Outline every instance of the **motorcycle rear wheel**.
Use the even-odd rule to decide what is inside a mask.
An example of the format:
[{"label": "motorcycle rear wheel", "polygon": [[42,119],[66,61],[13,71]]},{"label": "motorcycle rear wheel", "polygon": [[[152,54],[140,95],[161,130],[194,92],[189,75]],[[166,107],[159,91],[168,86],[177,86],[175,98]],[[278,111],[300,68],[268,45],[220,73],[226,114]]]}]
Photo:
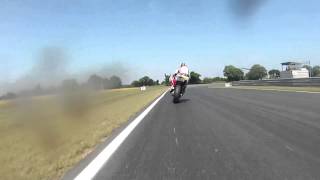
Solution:
[{"label": "motorcycle rear wheel", "polygon": [[180,85],[176,85],[175,89],[174,90],[174,94],[173,101],[174,103],[178,103],[181,96],[181,86]]}]

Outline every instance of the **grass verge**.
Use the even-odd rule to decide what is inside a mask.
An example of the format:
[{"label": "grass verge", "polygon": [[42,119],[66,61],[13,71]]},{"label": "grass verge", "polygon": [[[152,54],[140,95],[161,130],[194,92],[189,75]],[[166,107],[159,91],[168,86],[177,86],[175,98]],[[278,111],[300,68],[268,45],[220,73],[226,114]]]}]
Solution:
[{"label": "grass verge", "polygon": [[[152,87],[143,92],[138,89],[134,88],[104,91],[86,96],[81,96],[80,100],[72,96],[60,97],[43,97],[26,100],[12,101],[4,101],[0,102],[0,162],[2,166],[0,169],[1,179],[27,180],[44,179],[60,179],[65,172],[71,168],[93,150],[95,146],[108,137],[114,129],[121,126],[148,104],[165,91],[166,87]],[[71,103],[64,100],[71,99]]]}]

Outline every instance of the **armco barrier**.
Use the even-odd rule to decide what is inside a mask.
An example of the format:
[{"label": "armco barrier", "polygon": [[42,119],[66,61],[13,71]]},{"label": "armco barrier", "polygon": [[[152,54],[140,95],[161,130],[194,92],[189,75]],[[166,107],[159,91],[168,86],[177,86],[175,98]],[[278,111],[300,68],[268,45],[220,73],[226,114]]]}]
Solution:
[{"label": "armco barrier", "polygon": [[320,86],[320,77],[316,77],[318,78],[308,78],[290,79],[283,79],[265,80],[248,80],[236,81],[232,82],[232,86],[310,86],[308,87],[316,86]]}]

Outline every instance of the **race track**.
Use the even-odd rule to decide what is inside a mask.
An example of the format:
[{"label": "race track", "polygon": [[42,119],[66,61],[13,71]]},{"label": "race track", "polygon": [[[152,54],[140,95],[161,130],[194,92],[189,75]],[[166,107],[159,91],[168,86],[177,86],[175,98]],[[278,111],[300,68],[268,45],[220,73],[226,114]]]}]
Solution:
[{"label": "race track", "polygon": [[234,179],[253,180],[263,179],[282,180],[298,180],[320,179],[320,94],[232,89],[220,88],[210,88],[204,86],[189,87],[180,104],[173,104],[171,95],[167,94],[133,131],[116,152],[95,177],[95,179],[130,180],[215,180],[230,180]]}]

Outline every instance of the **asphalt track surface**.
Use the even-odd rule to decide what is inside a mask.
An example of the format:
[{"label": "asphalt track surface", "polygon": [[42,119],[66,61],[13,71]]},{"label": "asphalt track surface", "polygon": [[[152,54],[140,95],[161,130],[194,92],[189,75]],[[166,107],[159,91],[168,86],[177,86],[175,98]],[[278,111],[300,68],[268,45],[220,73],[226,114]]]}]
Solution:
[{"label": "asphalt track surface", "polygon": [[256,180],[260,179],[299,180],[320,179],[320,94],[232,89],[203,87],[190,87],[179,104],[173,104],[170,94],[166,95],[135,129],[94,178],[98,180],[196,180],[228,180],[233,179]]}]

